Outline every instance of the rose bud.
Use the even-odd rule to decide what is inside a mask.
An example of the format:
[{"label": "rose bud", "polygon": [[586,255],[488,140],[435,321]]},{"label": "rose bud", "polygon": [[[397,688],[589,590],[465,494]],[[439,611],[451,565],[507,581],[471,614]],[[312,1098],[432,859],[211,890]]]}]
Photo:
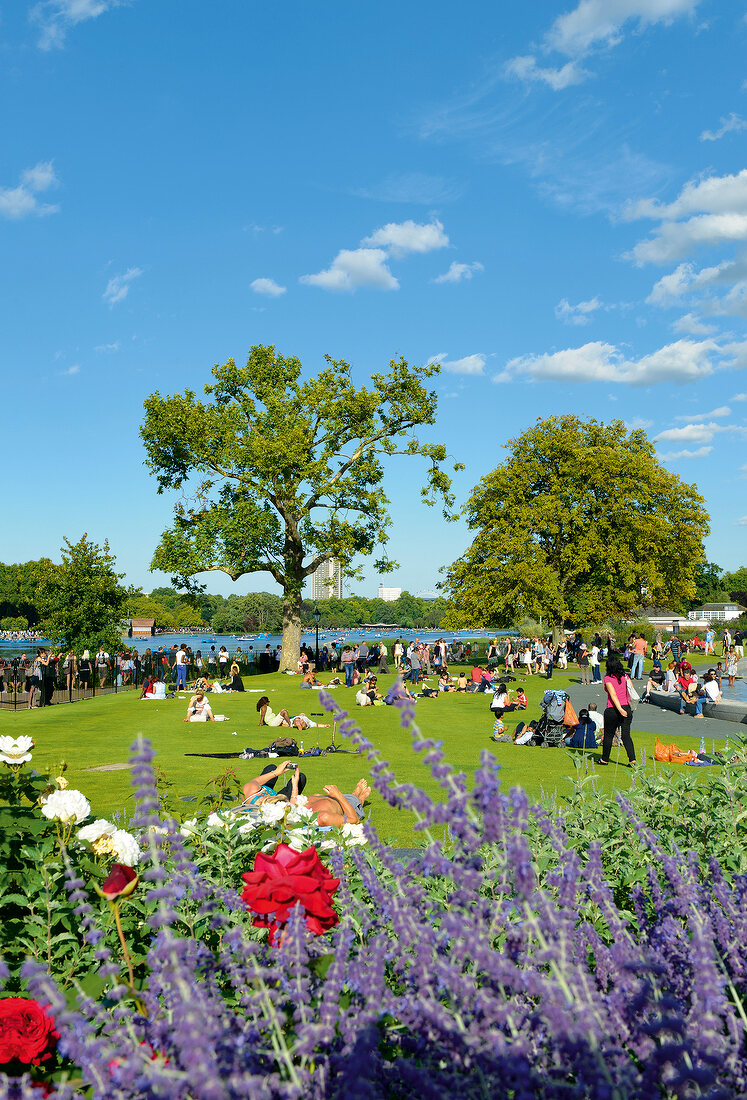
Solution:
[{"label": "rose bud", "polygon": [[111,866],[110,872],[101,887],[95,886],[99,895],[107,900],[112,901],[122,897],[126,897],[133,893],[139,883],[139,877],[132,867],[116,863]]}]

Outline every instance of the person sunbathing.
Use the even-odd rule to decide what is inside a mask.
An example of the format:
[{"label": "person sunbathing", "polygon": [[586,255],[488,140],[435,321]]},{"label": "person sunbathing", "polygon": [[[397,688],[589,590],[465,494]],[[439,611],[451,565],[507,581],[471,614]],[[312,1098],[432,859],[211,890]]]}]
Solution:
[{"label": "person sunbathing", "polygon": [[297,715],[291,717],[290,722],[291,727],[295,728],[301,732],[310,728],[330,728],[330,724],[324,724],[316,722],[302,712]]},{"label": "person sunbathing", "polygon": [[[285,760],[276,766],[267,765],[259,776],[243,785],[245,800],[242,806],[251,812],[265,804],[286,801],[294,805],[296,796],[302,793],[307,781],[305,774],[299,771],[295,763]],[[372,791],[365,780],[361,778],[351,795],[343,795],[335,784],[324,785],[324,794],[315,794],[308,797],[304,805],[317,815],[317,824],[323,826],[342,827],[345,823],[356,824],[364,819],[364,804]],[[292,770],[290,781],[277,793],[274,788],[277,779],[285,775]]]},{"label": "person sunbathing", "polygon": [[187,712],[184,722],[196,722],[215,721],[210,705],[202,691],[197,691],[191,698],[188,705]]},{"label": "person sunbathing", "polygon": [[281,709],[277,715],[270,706],[268,696],[262,696],[256,705],[256,709],[260,716],[259,726],[283,727],[290,726],[290,717],[286,709]]}]

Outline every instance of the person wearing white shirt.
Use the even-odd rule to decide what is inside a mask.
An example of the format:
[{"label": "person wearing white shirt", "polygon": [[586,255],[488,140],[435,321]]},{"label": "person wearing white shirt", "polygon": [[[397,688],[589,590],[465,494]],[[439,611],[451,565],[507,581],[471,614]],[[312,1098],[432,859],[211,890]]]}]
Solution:
[{"label": "person wearing white shirt", "polygon": [[177,677],[177,691],[181,689],[186,690],[187,684],[187,675],[186,652],[183,646],[180,646],[175,659],[175,665]]}]

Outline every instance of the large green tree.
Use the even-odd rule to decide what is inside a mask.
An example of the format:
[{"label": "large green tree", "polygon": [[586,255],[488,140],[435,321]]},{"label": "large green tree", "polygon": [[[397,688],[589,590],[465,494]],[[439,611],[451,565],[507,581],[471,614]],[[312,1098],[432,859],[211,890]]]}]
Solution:
[{"label": "large green tree", "polygon": [[295,667],[300,642],[302,590],[306,578],[322,563],[334,556],[350,574],[355,557],[382,548],[375,568],[384,573],[396,565],[385,554],[389,518],[384,487],[384,460],[395,454],[423,457],[427,462],[426,484],[421,493],[427,504],[441,498],[447,518],[453,503],[444,446],[421,441],[411,433],[416,427],[435,423],[437,396],[423,385],[438,368],[410,366],[404,359],[390,362],[388,372],[373,374],[370,386],[355,387],[349,364],[326,357],[326,366],[314,377],[303,378],[300,360],[278,354],[273,347],[254,346],[244,368],[231,360],[213,369],[213,382],[205,386],[205,400],[199,400],[192,390],[166,398],[155,392],[146,401],[142,435],[149,469],[157,476],[158,491],[173,490],[179,494],[172,524],[164,533],[153,557],[153,567],[173,574],[172,583],[188,590],[196,587],[195,575],[217,569],[234,579],[263,570],[273,577],[283,591],[283,641],[281,668]]},{"label": "large green tree", "polygon": [[85,533],[77,543],[72,543],[65,537],[61,565],[50,568],[41,576],[37,589],[37,597],[43,628],[52,639],[63,641],[78,652],[84,648],[95,649],[103,642],[108,647],[115,647],[121,644],[122,617],[126,610],[129,592],[120,583],[123,575],[116,572],[116,563],[106,540],[102,547],[92,542]]},{"label": "large green tree", "polygon": [[506,445],[509,456],[476,486],[463,510],[476,537],[463,557],[448,568],[444,585],[458,609],[451,619],[453,625],[508,626],[526,616],[543,617],[559,636],[566,621],[574,624],[626,612],[641,603],[684,605],[695,593],[695,571],[704,557],[702,540],[710,528],[704,501],[695,488],[661,466],[644,431],[627,429],[622,420],[606,424],[566,415],[543,419]]}]

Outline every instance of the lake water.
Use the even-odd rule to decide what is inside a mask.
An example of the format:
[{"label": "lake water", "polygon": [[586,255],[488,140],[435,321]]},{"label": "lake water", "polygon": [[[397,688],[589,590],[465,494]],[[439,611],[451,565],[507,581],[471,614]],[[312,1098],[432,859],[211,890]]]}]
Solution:
[{"label": "lake water", "polygon": [[[213,644],[217,651],[224,645],[232,656],[239,645],[246,654],[251,646],[255,652],[263,651],[268,644],[271,649],[281,645],[282,639],[280,634],[228,635],[214,635],[204,632],[195,634],[160,634],[151,638],[123,640],[123,648],[134,650],[141,654],[148,648],[155,650],[162,646],[167,649],[174,645],[185,644],[190,646],[195,653],[199,649],[205,655]],[[400,637],[403,641],[418,638],[421,642],[434,641],[442,637],[448,643],[458,640],[468,643],[505,635],[509,632],[479,630],[458,632],[439,630],[385,630],[380,633],[357,630],[319,630],[319,648],[337,641],[338,648],[344,643],[365,640],[370,644],[382,638]],[[6,658],[20,655],[25,652],[29,656],[36,652],[37,644],[32,642],[1,646],[0,656]],[[314,648],[316,639],[315,630],[302,632],[302,642]]]}]

